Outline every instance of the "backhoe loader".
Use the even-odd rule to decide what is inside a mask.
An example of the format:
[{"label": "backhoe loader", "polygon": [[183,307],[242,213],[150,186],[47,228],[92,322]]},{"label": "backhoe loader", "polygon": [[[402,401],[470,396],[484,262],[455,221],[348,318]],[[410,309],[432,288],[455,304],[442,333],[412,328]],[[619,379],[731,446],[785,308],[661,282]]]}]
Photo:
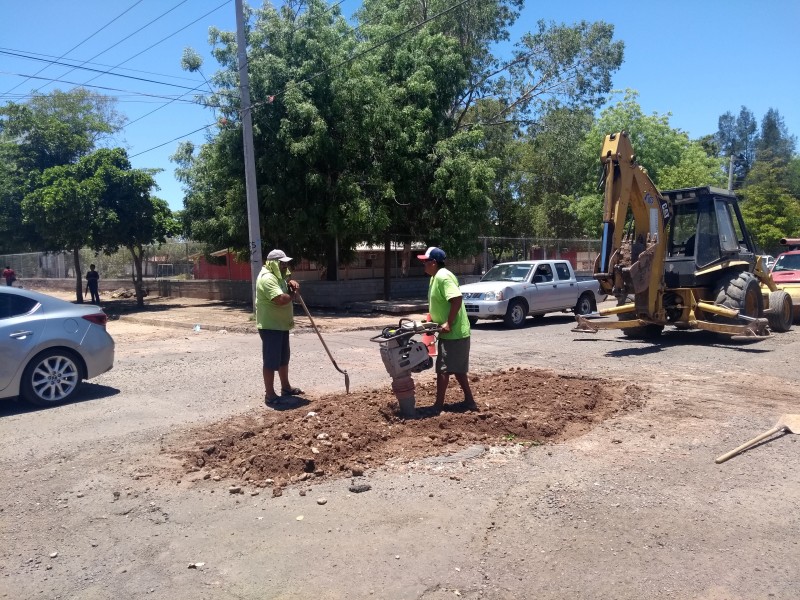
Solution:
[{"label": "backhoe loader", "polygon": [[[757,341],[770,335],[769,330],[786,331],[791,327],[792,304],[790,296],[775,286],[766,270],[743,221],[736,196],[725,190],[708,186],[660,192],[637,161],[627,134],[621,132],[606,136],[602,150],[604,198],[602,244],[594,266],[594,278],[598,280],[601,292],[616,297],[618,305],[587,315],[577,315],[576,332],[596,333],[599,329],[620,329],[627,337],[645,339],[659,336],[666,325],[681,329],[704,329],[739,340]],[[762,296],[760,283],[764,284],[766,291]],[[601,318],[616,315],[618,320]]]}]

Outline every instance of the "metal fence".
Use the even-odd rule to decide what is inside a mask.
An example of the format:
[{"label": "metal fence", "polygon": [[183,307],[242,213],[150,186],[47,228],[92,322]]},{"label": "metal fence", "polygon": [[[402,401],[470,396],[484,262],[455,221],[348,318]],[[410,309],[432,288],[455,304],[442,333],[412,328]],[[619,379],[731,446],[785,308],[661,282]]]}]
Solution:
[{"label": "metal fence", "polygon": [[[144,250],[143,267],[143,276],[150,278],[168,278],[193,279],[194,256],[202,252],[203,245],[195,242],[177,242],[146,246]],[[32,252],[32,253],[0,255],[0,267],[11,266],[19,279],[34,278],[71,278],[75,276],[74,258],[72,252]],[[92,263],[104,279],[122,279],[131,277],[135,270],[133,260],[129,251],[124,248],[114,253],[98,253],[88,249],[80,249],[79,254],[81,271],[86,272]]]},{"label": "metal fence", "polygon": [[[513,260],[558,258],[570,260],[579,274],[591,274],[596,256],[600,249],[600,239],[511,238],[495,237],[480,237],[479,242],[484,250],[477,255],[447,259],[448,268],[457,274],[479,276],[496,263]],[[143,276],[149,278],[180,279],[196,279],[200,263],[206,260],[204,244],[189,241],[152,245],[145,248],[143,264]],[[0,255],[0,267],[11,266],[19,278],[75,278],[73,253],[65,252],[50,253],[34,252],[32,253]],[[134,269],[132,257],[126,248],[109,254],[83,249],[79,252],[81,269],[84,273],[92,263],[104,279],[124,279],[132,276]],[[357,247],[351,262],[340,266],[339,280],[382,278],[386,259],[384,246],[364,246]],[[390,276],[397,278],[424,275],[422,265],[414,257],[425,249],[422,243],[397,241],[390,244]],[[304,279],[320,279],[325,277],[323,265],[299,258],[294,265],[294,273]],[[216,269],[213,279],[231,279],[230,269]],[[217,261],[236,260],[230,255],[216,257]]]}]

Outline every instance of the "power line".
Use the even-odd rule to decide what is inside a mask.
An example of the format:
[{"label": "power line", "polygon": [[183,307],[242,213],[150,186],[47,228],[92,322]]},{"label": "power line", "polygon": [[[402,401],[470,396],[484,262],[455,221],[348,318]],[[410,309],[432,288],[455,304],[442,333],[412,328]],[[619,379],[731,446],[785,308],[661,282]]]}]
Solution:
[{"label": "power line", "polygon": [[[183,0],[168,10],[161,14],[127,36],[116,42],[104,50],[81,63],[81,65],[85,64],[112,49],[135,35],[151,25],[179,7],[180,6],[189,0]],[[75,67],[60,76],[63,77],[77,69],[77,67]],[[41,88],[37,88],[36,92]]]},{"label": "power line", "polygon": [[[138,0],[131,6],[83,40],[60,56],[57,59],[62,59],[74,50],[99,33],[141,3],[144,0]],[[0,96],[5,96],[31,79],[30,78],[22,81],[12,88],[1,95]],[[33,75],[38,75],[48,68],[48,64]]]},{"label": "power line", "polygon": [[[199,17],[190,23],[158,41],[152,44],[143,50],[137,53],[111,68],[115,69],[146,52],[201,20],[226,5],[230,3],[230,0],[226,0],[210,11]],[[112,71],[109,70],[88,80],[86,83],[90,82],[104,74],[108,74]]]},{"label": "power line", "polygon": [[[80,65],[76,65],[72,70],[78,69],[118,77],[162,85],[181,88],[192,91],[198,89],[187,86],[165,82],[139,77],[106,71],[101,71],[97,69]],[[0,49],[0,54],[19,57],[31,60],[48,62],[52,64],[63,66],[74,66],[55,60],[50,60],[8,51]],[[95,78],[88,80],[90,81],[97,78]]]},{"label": "power line", "polygon": [[130,155],[129,158],[132,158],[146,153],[164,146],[198,132],[208,128],[216,124],[215,123],[211,123],[197,129],[188,133],[184,134],[173,139],[155,146],[143,151],[136,154]]},{"label": "power line", "polygon": [[[176,100],[180,100],[185,94],[175,97],[166,96],[157,94],[152,94],[144,92],[138,92],[105,86],[80,84],[82,83],[65,80],[42,77],[5,71],[0,70],[0,74],[11,75],[23,77],[28,77],[32,79],[45,79],[51,82],[62,83],[66,83],[78,87],[86,87],[125,93],[128,94],[162,99],[175,101]],[[183,102],[190,103],[194,103],[193,101],[183,100]]]},{"label": "power line", "polygon": [[[33,59],[62,60],[60,59],[76,62],[80,59],[72,59],[61,57],[57,57],[43,53],[36,52],[14,48],[0,47],[0,51],[14,52],[22,54],[29,58]],[[119,70],[138,74],[158,76],[162,78],[183,80],[195,83],[198,81],[196,78],[169,74],[149,71],[142,69],[126,68],[124,67]],[[115,67],[107,64],[88,61],[83,61],[79,65],[91,65],[97,68],[110,69]],[[68,64],[65,66],[79,66],[72,64]]]}]

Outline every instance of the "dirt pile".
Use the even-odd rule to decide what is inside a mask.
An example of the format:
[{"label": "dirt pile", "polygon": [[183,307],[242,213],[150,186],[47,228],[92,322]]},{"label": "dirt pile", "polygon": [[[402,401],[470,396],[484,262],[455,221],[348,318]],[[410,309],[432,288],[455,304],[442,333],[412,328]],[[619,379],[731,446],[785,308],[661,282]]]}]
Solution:
[{"label": "dirt pile", "polygon": [[[518,368],[471,378],[471,386],[481,409],[478,413],[460,410],[458,404],[449,405],[444,413],[436,414],[427,409],[435,399],[435,381],[417,384],[416,395],[419,419],[406,420],[400,417],[396,399],[388,388],[346,395],[331,395],[312,401],[298,399],[277,410],[267,409],[257,417],[237,417],[193,432],[181,445],[192,449],[178,454],[187,472],[197,473],[196,479],[210,479],[259,487],[274,486],[276,492],[285,485],[314,478],[356,476],[392,461],[404,462],[426,456],[448,454],[470,445],[524,444],[533,445],[576,436],[619,411],[641,406],[644,402],[642,389],[626,383],[582,377],[566,377],[543,371]],[[453,380],[448,396],[451,401],[461,392]]]}]

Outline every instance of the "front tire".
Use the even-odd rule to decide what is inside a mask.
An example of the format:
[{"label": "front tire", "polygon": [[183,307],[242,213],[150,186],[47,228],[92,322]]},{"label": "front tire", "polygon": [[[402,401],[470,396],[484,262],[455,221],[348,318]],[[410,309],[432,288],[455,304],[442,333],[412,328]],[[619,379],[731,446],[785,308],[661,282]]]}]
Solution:
[{"label": "front tire", "polygon": [[779,290],[769,293],[769,307],[765,312],[767,318],[771,329],[776,332],[786,332],[790,330],[793,322],[793,306],[791,296],[784,290]]},{"label": "front tire", "polygon": [[524,300],[518,298],[510,301],[506,314],[504,317],[504,323],[511,328],[519,328],[524,324],[528,311],[528,307]]},{"label": "front tire", "polygon": [[470,326],[473,327],[477,324],[478,320],[478,318],[476,317],[468,317],[468,321]]},{"label": "front tire", "polygon": [[[734,310],[738,310],[740,314],[753,318],[759,318],[764,316],[763,305],[763,298],[758,280],[751,272],[743,271],[731,277],[720,280],[715,291],[715,303]],[[723,317],[718,317],[720,322],[736,324],[742,323],[737,319],[727,319]]]},{"label": "front tire", "polygon": [[68,350],[52,349],[38,355],[26,366],[21,384],[21,395],[29,403],[40,406],[49,406],[66,402],[72,398],[76,392],[82,379],[80,363],[74,354]]}]

